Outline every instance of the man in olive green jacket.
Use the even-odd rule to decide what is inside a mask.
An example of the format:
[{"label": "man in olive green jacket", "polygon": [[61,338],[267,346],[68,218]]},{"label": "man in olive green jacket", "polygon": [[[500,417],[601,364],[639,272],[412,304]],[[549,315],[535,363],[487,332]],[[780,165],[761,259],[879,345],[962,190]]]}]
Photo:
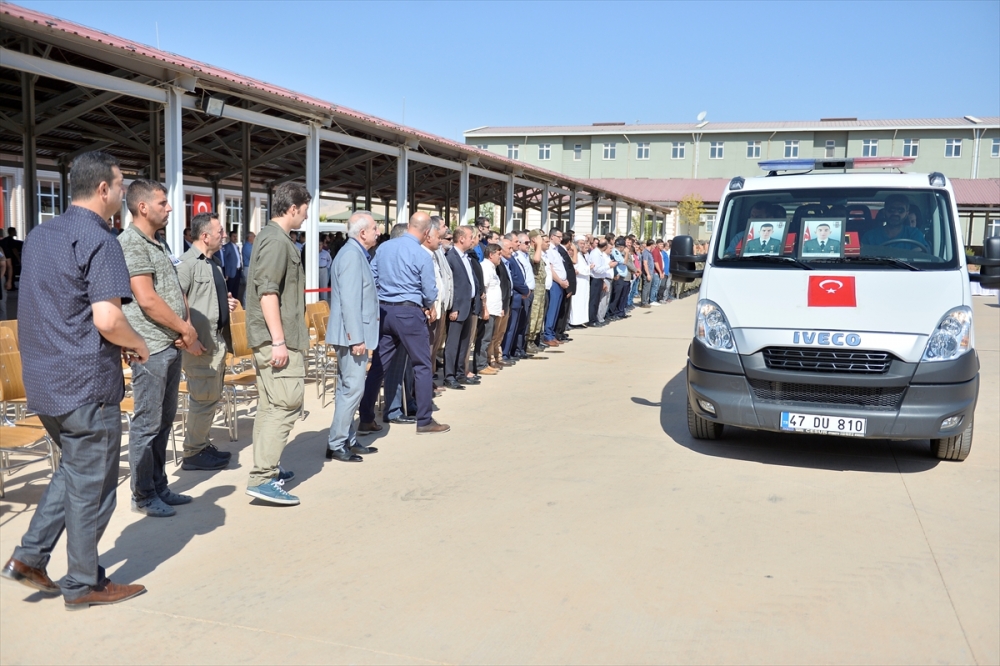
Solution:
[{"label": "man in olive green jacket", "polygon": [[280,458],[295,422],[300,416],[304,400],[305,354],[309,348],[309,338],[304,316],[305,276],[300,253],[288,233],[299,228],[306,219],[311,196],[303,184],[286,181],[275,189],[272,201],[273,218],[257,234],[252,252],[247,282],[247,335],[257,370],[258,404],[253,433],[254,464],[246,491],[249,496],[274,504],[297,505],[300,499],[284,491],[282,486],[291,473],[281,473]]},{"label": "man in olive green jacket", "polygon": [[232,349],[229,325],[230,314],[237,302],[227,291],[225,278],[215,255],[221,247],[223,231],[219,218],[213,213],[202,213],[193,217],[191,225],[192,245],[181,257],[177,272],[182,291],[187,298],[191,322],[205,351],[198,356],[183,352],[182,365],[188,385],[188,408],[182,470],[217,470],[227,466],[231,457],[230,452],[221,452],[212,444],[209,435],[223,390],[226,367],[226,353]]}]

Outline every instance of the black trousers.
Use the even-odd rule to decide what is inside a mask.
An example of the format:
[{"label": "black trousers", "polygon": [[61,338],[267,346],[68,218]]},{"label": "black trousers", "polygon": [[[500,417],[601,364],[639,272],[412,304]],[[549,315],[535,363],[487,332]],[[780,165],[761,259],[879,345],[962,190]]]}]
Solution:
[{"label": "black trousers", "polygon": [[557,318],[555,329],[558,337],[564,335],[568,327],[570,316],[572,293],[571,295],[567,289],[563,296],[563,299],[560,305],[560,309]]},{"label": "black trousers", "polygon": [[464,377],[464,360],[468,357],[471,333],[471,326],[474,315],[470,312],[469,316],[464,321],[447,321],[447,329],[445,345],[445,380],[456,380],[460,376]]},{"label": "black trousers", "polygon": [[627,296],[631,287],[631,282],[623,279],[612,280],[612,291],[609,309],[609,313],[615,316],[622,317],[625,315],[625,308]]},{"label": "black trousers", "polygon": [[603,294],[604,278],[590,277],[590,284],[589,307],[589,324],[598,324],[598,316],[600,300]]}]

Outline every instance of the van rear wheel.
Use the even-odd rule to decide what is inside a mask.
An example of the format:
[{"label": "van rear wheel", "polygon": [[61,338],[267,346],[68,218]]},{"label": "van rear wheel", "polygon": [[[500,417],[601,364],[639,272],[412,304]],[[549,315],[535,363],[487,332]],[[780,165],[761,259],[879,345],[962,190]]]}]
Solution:
[{"label": "van rear wheel", "polygon": [[931,452],[939,459],[957,461],[964,461],[970,453],[973,434],[973,423],[971,420],[967,427],[961,434],[951,437],[931,440]]},{"label": "van rear wheel", "polygon": [[702,439],[715,440],[721,438],[724,426],[723,424],[714,422],[703,418],[696,414],[688,400],[687,405],[687,416],[689,431],[692,436],[696,439]]}]

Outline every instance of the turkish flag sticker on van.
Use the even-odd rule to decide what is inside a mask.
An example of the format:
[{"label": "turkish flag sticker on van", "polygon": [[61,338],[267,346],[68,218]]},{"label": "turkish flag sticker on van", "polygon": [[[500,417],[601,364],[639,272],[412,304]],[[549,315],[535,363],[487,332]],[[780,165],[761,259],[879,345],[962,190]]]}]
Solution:
[{"label": "turkish flag sticker on van", "polygon": [[824,276],[810,275],[808,290],[808,307],[856,307],[855,276]]}]

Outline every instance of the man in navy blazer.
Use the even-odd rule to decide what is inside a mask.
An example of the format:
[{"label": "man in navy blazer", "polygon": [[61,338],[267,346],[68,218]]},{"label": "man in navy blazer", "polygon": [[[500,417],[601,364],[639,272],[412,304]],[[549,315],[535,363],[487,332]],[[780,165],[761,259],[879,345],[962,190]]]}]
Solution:
[{"label": "man in navy blazer", "polygon": [[329,433],[326,459],[347,462],[362,462],[361,455],[378,452],[376,448],[363,446],[358,443],[354,417],[364,393],[368,352],[376,348],[379,341],[379,302],[369,254],[378,236],[377,224],[369,211],[357,211],[349,219],[347,225],[349,238],[331,265],[331,286],[330,313],[326,335],[326,343],[334,347],[337,359],[338,382],[336,386],[335,409]]},{"label": "man in navy blazer", "polygon": [[468,255],[475,241],[472,227],[463,225],[456,228],[453,235],[453,244],[446,257],[453,274],[453,283],[454,294],[452,308],[448,314],[447,330],[445,346],[445,386],[452,389],[464,390],[464,385],[470,383],[464,370],[465,360],[468,356],[472,322],[477,312],[475,300],[477,291],[473,265]]},{"label": "man in navy blazer", "polygon": [[[527,297],[530,293],[521,265],[513,255],[506,256],[502,253],[502,262],[507,268],[510,275],[511,285],[511,299],[509,309],[509,317],[502,346],[503,360],[509,362],[514,361],[512,354],[520,324],[525,314],[524,310]],[[507,234],[504,238],[506,246],[513,250],[513,244],[517,238],[516,234]]]}]

